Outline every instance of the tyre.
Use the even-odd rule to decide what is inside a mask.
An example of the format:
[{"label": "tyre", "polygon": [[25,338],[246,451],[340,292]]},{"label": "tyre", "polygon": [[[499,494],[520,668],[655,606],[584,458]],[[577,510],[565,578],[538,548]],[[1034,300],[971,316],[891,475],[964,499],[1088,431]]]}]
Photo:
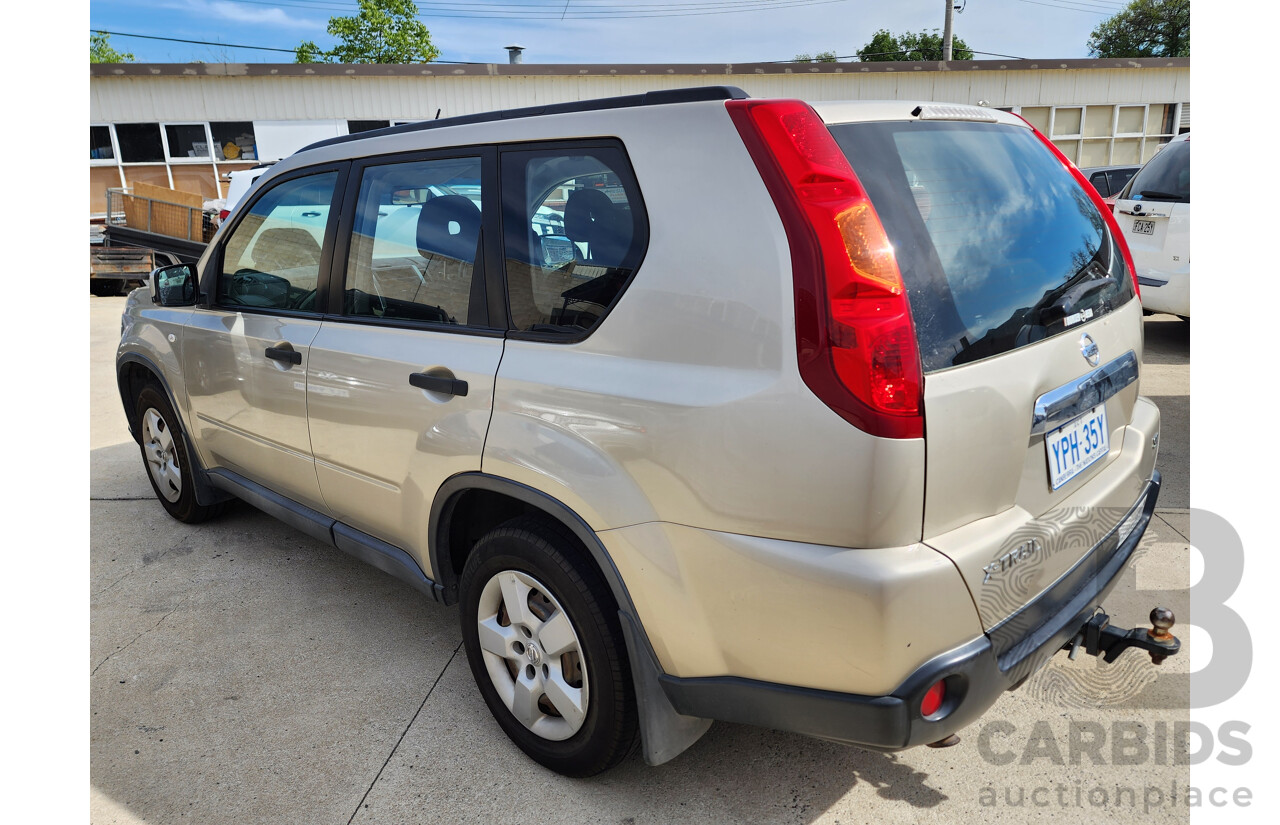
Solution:
[{"label": "tyre", "polygon": [[574,778],[594,775],[619,763],[639,742],[633,687],[616,605],[603,579],[565,529],[540,518],[520,517],[483,535],[468,558],[461,579],[460,618],[468,660],[482,696],[502,729],[526,754],[549,769]]},{"label": "tyre", "polygon": [[194,464],[191,460],[176,416],[165,393],[150,383],[140,391],[135,402],[136,430],[140,437],[140,448],[149,479],[159,501],[173,518],[186,523],[199,523],[221,512],[222,504],[202,505],[196,501],[192,476]]}]

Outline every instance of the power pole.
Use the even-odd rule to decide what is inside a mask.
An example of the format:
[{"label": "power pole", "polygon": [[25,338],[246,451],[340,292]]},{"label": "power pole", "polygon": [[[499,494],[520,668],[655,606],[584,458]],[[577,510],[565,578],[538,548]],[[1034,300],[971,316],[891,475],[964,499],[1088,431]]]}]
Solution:
[{"label": "power pole", "polygon": [[942,59],[945,63],[951,61],[952,57],[953,24],[954,0],[944,0],[946,6],[943,39],[943,52]]}]

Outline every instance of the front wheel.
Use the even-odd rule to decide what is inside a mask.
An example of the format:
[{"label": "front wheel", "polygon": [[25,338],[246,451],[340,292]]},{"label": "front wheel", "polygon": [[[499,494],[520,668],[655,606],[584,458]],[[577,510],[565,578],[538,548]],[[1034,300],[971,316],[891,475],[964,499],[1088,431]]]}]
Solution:
[{"label": "front wheel", "polygon": [[530,758],[555,771],[573,777],[591,776],[616,765],[636,746],[638,729],[633,688],[616,606],[605,582],[570,535],[542,519],[523,517],[498,527],[482,537],[467,560],[461,579],[461,625],[470,667],[487,705],[504,731]]},{"label": "front wheel", "polygon": [[192,476],[193,466],[176,416],[164,393],[152,385],[147,385],[139,393],[135,402],[137,418],[136,431],[140,437],[140,448],[149,479],[159,501],[171,516],[186,523],[198,523],[216,515],[221,509],[221,504],[201,505],[196,501]]}]

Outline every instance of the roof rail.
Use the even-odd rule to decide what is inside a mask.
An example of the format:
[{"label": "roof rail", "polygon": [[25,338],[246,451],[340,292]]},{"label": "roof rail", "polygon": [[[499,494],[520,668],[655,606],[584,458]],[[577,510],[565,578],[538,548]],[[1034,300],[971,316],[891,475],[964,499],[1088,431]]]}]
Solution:
[{"label": "roof rail", "polygon": [[403,124],[318,141],[302,148],[299,152],[370,138],[455,126],[537,116],[700,101],[745,99],[750,96],[740,88],[733,86],[705,86],[653,91],[639,94],[497,111]]}]

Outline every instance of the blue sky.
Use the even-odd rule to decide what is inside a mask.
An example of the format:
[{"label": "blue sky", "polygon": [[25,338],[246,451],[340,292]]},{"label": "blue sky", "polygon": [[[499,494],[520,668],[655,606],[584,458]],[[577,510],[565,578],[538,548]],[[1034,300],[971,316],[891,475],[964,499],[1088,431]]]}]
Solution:
[{"label": "blue sky", "polygon": [[[419,0],[419,9],[443,60],[470,62],[506,62],[504,46],[517,42],[526,47],[526,63],[749,62],[787,60],[798,54],[831,50],[842,56],[856,53],[879,27],[898,32],[942,27],[944,0],[642,0]],[[96,0],[89,5],[90,28],[108,31],[288,49],[309,38],[326,47],[333,43],[324,30],[330,16],[356,13],[355,0]],[[1029,58],[1087,58],[1086,40],[1094,26],[1125,6],[1122,0],[966,0],[966,9],[955,16],[955,31],[975,50]],[[292,62],[290,54],[112,36],[112,45],[146,62]],[[679,13],[671,16],[649,16],[661,11]],[[726,13],[746,6],[757,10]],[[460,14],[484,14],[486,18],[466,17]]]}]

